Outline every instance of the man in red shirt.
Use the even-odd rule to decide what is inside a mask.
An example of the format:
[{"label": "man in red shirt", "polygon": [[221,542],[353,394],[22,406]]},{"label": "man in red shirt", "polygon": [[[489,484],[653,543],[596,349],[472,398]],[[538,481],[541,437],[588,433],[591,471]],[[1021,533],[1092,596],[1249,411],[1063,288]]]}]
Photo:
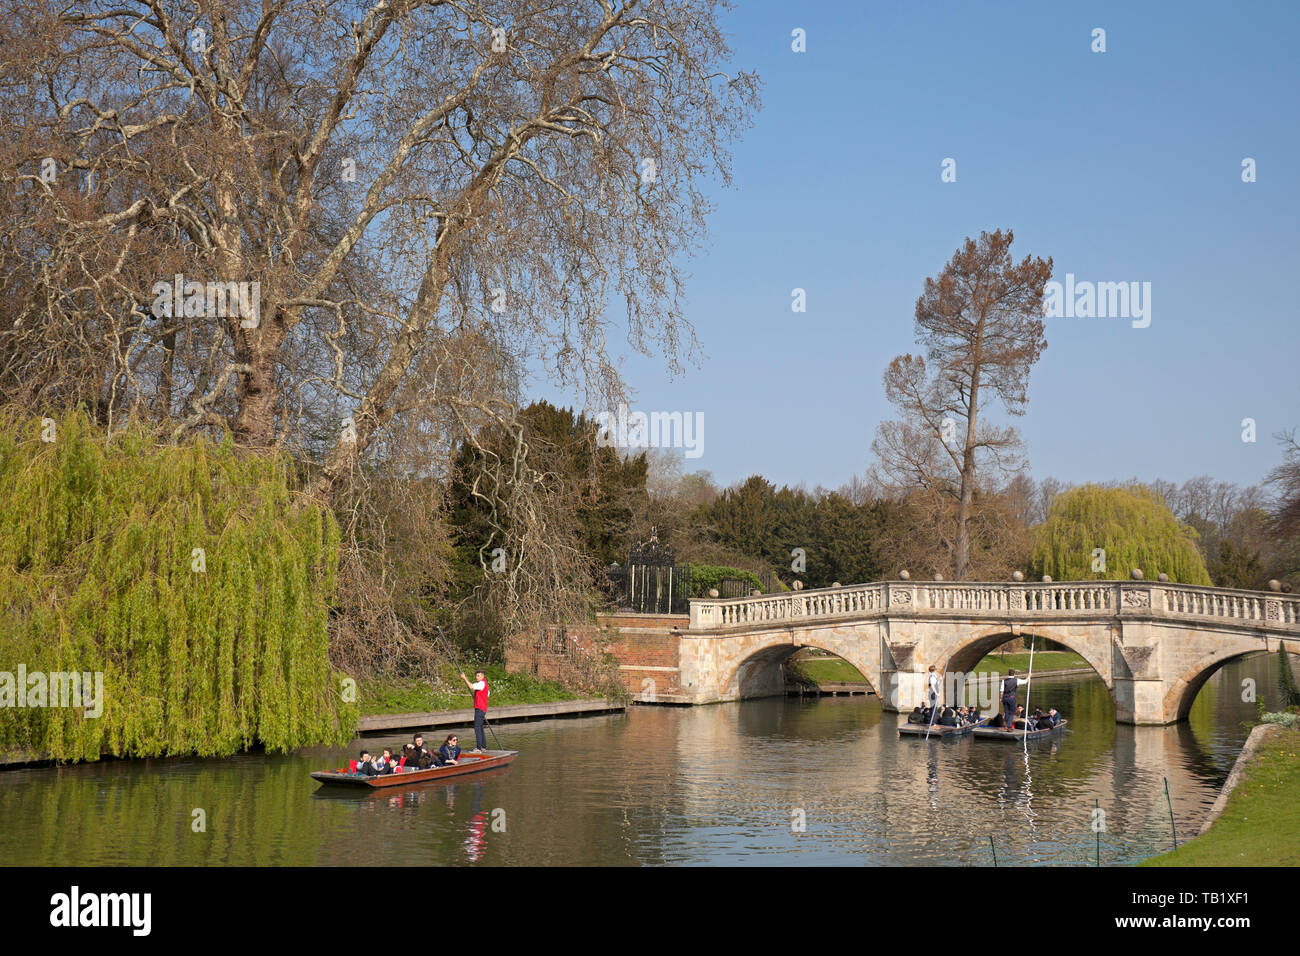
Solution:
[{"label": "man in red shirt", "polygon": [[490,690],[484,671],[475,672],[475,682],[471,684],[463,672],[459,675],[473,693],[474,723],[476,747],[474,752],[479,753],[486,751],[486,738],[484,728]]}]

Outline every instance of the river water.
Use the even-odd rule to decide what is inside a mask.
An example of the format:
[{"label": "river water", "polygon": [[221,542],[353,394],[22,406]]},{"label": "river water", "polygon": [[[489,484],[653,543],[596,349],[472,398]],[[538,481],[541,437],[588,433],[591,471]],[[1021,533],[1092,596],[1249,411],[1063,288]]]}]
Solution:
[{"label": "river water", "polygon": [[[635,707],[625,714],[500,726],[502,745],[522,752],[511,766],[451,783],[366,792],[317,787],[308,772],[340,765],[363,745],[279,755],[247,754],[221,760],[155,759],[0,772],[0,865],[653,865],[676,864],[839,865],[985,865],[1014,864],[1127,864],[1172,847],[1171,821],[1180,843],[1199,828],[1243,743],[1256,706],[1242,700],[1242,681],[1251,677],[1269,706],[1277,705],[1273,657],[1260,656],[1226,666],[1202,688],[1188,722],[1168,727],[1117,726],[1105,684],[1093,676],[1035,680],[1032,703],[1058,707],[1071,721],[1062,739],[1022,746],[970,738],[928,742],[897,737],[900,715],[883,712],[875,698],[777,698],[695,708]],[[410,739],[404,734],[365,739],[370,750]]]}]

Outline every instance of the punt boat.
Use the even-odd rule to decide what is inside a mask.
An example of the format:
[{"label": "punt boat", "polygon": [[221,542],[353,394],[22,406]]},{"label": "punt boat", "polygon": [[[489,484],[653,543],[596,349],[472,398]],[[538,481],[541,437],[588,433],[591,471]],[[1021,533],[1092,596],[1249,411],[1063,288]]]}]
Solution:
[{"label": "punt boat", "polygon": [[1031,731],[1019,730],[1011,730],[1001,727],[980,726],[975,728],[974,735],[977,739],[1006,740],[1022,741],[1027,740],[1032,741],[1055,736],[1061,733],[1068,723],[1068,719],[1062,719],[1055,727]]},{"label": "punt boat", "polygon": [[312,772],[311,777],[323,784],[370,788],[383,788],[429,782],[438,782],[505,766],[512,762],[519,752],[507,750],[490,750],[480,754],[462,752],[458,764],[419,770],[405,770],[401,772],[371,776],[349,773],[347,768]]},{"label": "punt boat", "polygon": [[904,737],[918,737],[925,738],[929,730],[929,739],[944,738],[955,738],[969,735],[978,728],[983,726],[990,718],[984,716],[978,723],[955,727],[936,724],[932,726],[924,723],[906,723],[899,726],[899,736]]}]

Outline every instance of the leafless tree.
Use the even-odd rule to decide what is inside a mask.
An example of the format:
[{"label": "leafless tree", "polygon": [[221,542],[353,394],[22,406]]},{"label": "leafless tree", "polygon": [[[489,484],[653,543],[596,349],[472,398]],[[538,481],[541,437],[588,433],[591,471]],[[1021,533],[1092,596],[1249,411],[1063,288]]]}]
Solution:
[{"label": "leafless tree", "polygon": [[[550,3],[533,0],[378,0],[358,7],[317,0],[89,0],[56,7],[43,0],[17,0],[3,59],[8,218],[3,244],[10,290],[19,292],[0,343],[0,384],[88,399],[105,411],[160,409],[177,416],[177,432],[227,424],[243,445],[297,444],[323,461],[317,488],[324,493],[405,427],[428,433],[473,428],[500,415],[504,392],[485,380],[537,356],[557,382],[580,389],[593,404],[619,394],[623,385],[607,351],[611,299],[625,306],[624,333],[635,349],[663,354],[671,367],[692,357],[696,340],[679,307],[681,258],[704,234],[704,179],[729,177],[727,146],[756,104],[757,79],[729,72],[713,0]],[[200,308],[160,315],[154,284],[178,274],[188,283],[259,283],[260,316],[214,315]],[[482,355],[495,356],[488,376],[477,374]]]}]

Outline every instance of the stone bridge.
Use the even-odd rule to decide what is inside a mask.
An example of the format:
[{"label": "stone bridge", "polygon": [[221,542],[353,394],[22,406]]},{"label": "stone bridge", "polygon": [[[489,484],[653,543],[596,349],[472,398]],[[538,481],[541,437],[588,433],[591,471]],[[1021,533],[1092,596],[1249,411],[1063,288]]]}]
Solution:
[{"label": "stone bridge", "polygon": [[922,697],[928,666],[950,673],[969,672],[990,651],[1014,637],[1029,636],[1053,640],[1082,656],[1103,679],[1115,703],[1117,721],[1135,724],[1166,724],[1185,718],[1198,690],[1215,671],[1229,661],[1254,652],[1276,650],[1279,640],[1300,640],[1300,598],[1274,592],[1257,592],[1137,580],[1122,582],[993,583],[896,581],[723,600],[692,599],[688,629],[677,636],[676,702],[707,703],[783,693],[782,662],[801,647],[821,648],[846,659],[863,674],[888,710],[910,710]]}]

